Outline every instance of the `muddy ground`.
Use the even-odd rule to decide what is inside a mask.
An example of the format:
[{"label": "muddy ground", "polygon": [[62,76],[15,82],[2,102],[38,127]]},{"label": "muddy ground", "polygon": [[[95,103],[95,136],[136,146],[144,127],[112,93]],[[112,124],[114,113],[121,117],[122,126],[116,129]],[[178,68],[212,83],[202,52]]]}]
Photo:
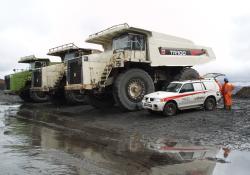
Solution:
[{"label": "muddy ground", "polygon": [[[201,109],[190,110],[184,111],[173,117],[166,117],[159,115],[153,115],[143,111],[124,113],[115,107],[107,110],[98,110],[88,105],[78,106],[55,106],[49,103],[39,104],[22,104],[18,98],[16,98],[18,106],[15,114],[11,115],[19,121],[31,124],[33,129],[29,130],[29,134],[31,138],[35,137],[38,143],[32,139],[32,145],[39,146],[46,150],[57,149],[60,153],[67,153],[74,157],[74,161],[63,156],[66,162],[65,164],[72,166],[72,173],[68,170],[58,173],[67,174],[180,174],[212,174],[216,175],[221,174],[244,174],[249,171],[248,166],[240,167],[239,165],[249,164],[250,138],[250,100],[238,98],[234,98],[233,111],[225,111],[220,103],[215,111],[205,111]],[[30,174],[50,174],[50,171],[44,173],[44,169],[30,170]],[[7,99],[6,105],[10,104],[11,99],[0,95],[0,101]],[[4,135],[11,134],[12,130],[4,130]],[[231,167],[221,165],[224,163],[230,163]],[[229,156],[225,154],[225,149],[229,149]],[[53,157],[58,158],[57,154],[49,153]],[[243,158],[243,162],[238,161],[239,157]],[[28,171],[24,171],[26,175]]]},{"label": "muddy ground", "polygon": [[250,100],[235,98],[233,109],[232,111],[225,111],[221,105],[214,111],[205,111],[202,109],[188,110],[180,112],[179,114],[173,117],[165,117],[161,115],[153,115],[148,113],[147,111],[131,112],[124,113],[117,108],[113,108],[105,110],[98,110],[87,105],[82,106],[64,107],[66,106],[56,107],[50,104],[26,104],[21,106],[21,110],[17,113],[21,116],[34,120],[34,115],[36,121],[41,121],[47,123],[58,124],[69,129],[86,130],[86,128],[95,131],[102,130],[113,133],[118,133],[124,136],[130,136],[133,132],[143,137],[146,141],[155,142],[159,139],[166,138],[167,140],[171,140],[179,142],[187,142],[198,145],[222,145],[241,150],[250,150],[250,123]]},{"label": "muddy ground", "polygon": [[3,90],[0,90],[0,102],[5,103],[11,104],[16,103],[22,103],[23,102],[20,98],[20,97],[15,95],[5,94]]}]

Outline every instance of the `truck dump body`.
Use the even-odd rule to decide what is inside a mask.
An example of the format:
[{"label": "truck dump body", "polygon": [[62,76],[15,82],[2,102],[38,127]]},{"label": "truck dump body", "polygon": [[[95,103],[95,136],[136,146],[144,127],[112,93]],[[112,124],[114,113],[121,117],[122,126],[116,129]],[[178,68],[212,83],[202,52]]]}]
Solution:
[{"label": "truck dump body", "polygon": [[192,66],[200,64],[206,63],[215,59],[215,56],[211,48],[202,46],[196,45],[191,41],[187,39],[155,32],[133,27],[131,27],[127,24],[123,24],[121,25],[117,25],[102,31],[89,36],[86,42],[103,45],[104,50],[112,50],[112,39],[115,37],[120,35],[124,33],[138,33],[146,36],[147,40],[147,45],[146,43],[147,51],[147,57],[145,61],[149,61],[151,64],[151,66]]},{"label": "truck dump body", "polygon": [[47,63],[51,61],[47,58],[38,58],[34,56],[36,55],[31,55],[29,56],[21,57],[19,61],[17,62],[20,63],[33,63],[37,61],[42,62],[46,62]]},{"label": "truck dump body", "polygon": [[152,36],[148,38],[149,48],[149,55],[151,63],[151,66],[192,66],[201,64],[206,63],[215,59],[215,56],[211,48],[202,46],[195,45],[194,43],[188,40],[172,36],[154,32],[152,32]]}]

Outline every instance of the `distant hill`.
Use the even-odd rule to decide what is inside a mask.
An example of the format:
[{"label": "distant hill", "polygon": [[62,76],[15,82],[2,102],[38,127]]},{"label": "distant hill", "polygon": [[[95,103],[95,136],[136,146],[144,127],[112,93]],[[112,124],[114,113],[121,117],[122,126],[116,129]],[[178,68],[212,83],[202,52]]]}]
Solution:
[{"label": "distant hill", "polygon": [[0,90],[3,90],[5,87],[5,81],[2,79],[0,79]]}]

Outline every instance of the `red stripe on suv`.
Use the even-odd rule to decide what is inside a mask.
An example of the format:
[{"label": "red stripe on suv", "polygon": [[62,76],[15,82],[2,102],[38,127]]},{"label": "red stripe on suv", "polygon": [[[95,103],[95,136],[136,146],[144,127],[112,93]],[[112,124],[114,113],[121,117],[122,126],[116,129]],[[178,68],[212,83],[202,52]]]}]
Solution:
[{"label": "red stripe on suv", "polygon": [[175,99],[187,96],[189,96],[202,93],[208,92],[207,89],[206,91],[196,92],[186,94],[176,95],[177,96],[163,98],[164,103],[165,102]]}]

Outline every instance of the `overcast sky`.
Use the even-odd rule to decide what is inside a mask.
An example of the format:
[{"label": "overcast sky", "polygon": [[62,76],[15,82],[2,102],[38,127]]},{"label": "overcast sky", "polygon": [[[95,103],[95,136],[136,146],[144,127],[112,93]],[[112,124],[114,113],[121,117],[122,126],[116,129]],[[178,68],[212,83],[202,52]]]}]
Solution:
[{"label": "overcast sky", "polygon": [[[11,73],[13,68],[21,68],[22,66],[16,63],[21,56],[34,54],[38,57],[48,57],[46,54],[50,48],[66,43],[73,42],[80,47],[99,47],[83,43],[88,35],[99,31],[116,24],[127,22],[129,25],[173,35],[183,37],[191,40],[197,44],[212,47],[217,57],[216,61],[196,67],[197,70],[202,74],[209,72],[219,72],[227,74],[228,78],[232,80],[250,80],[248,73],[250,73],[250,13],[249,9],[250,2],[241,0],[234,1],[226,0],[130,0],[37,0],[0,0],[0,79],[6,74]],[[55,62],[60,59],[52,58]]]}]

